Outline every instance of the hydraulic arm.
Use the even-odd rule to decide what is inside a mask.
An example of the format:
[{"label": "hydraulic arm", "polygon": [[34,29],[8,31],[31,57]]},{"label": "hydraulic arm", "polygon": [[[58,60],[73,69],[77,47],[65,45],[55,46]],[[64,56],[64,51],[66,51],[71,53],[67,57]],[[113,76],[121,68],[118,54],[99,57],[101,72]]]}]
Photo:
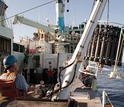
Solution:
[{"label": "hydraulic arm", "polygon": [[[65,99],[69,98],[70,94],[70,91],[72,87],[72,84],[70,84],[71,81],[73,77],[74,73],[74,69],[76,65],[76,61],[79,61],[77,60],[81,57],[79,56],[84,56],[87,48],[88,46],[89,41],[97,24],[99,19],[100,19],[106,3],[108,1],[106,0],[97,0],[91,14],[86,26],[81,38],[78,44],[72,57],[68,63],[69,64],[67,65],[72,64],[71,66],[67,68],[63,79],[62,88],[59,94],[59,99]],[[78,71],[77,70],[75,74],[77,74]],[[70,85],[68,85],[69,83]]]}]

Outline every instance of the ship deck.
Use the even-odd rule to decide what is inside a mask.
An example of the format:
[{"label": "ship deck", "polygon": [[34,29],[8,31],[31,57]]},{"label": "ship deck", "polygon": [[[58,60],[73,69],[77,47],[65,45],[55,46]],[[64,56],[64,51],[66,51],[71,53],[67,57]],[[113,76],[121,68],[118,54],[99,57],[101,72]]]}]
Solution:
[{"label": "ship deck", "polygon": [[79,106],[80,107],[102,107],[100,96],[100,94],[96,91],[94,91],[90,88],[85,88],[87,87],[83,88],[78,88],[72,93],[71,94],[71,98],[76,100],[78,102]]},{"label": "ship deck", "polygon": [[[73,106],[69,106],[69,100],[60,100],[62,99],[51,101],[51,99],[47,99],[35,98],[17,98],[17,99],[13,101],[8,103],[7,106],[2,106],[5,107],[40,107],[38,106],[46,107],[77,107],[77,106],[74,106],[74,103]],[[93,91],[91,88],[83,87],[81,88],[77,88],[74,90],[75,91],[71,93],[71,100],[76,102],[78,104],[78,107],[97,107],[102,107],[102,106],[99,93],[97,91]]]}]

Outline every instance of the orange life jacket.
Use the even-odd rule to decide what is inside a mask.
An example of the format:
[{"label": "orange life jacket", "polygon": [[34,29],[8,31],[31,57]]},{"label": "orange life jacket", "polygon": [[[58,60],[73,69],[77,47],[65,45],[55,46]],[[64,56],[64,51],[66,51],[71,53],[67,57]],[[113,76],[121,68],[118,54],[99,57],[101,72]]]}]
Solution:
[{"label": "orange life jacket", "polygon": [[5,73],[0,76],[0,91],[2,94],[2,96],[6,96],[8,99],[13,100],[17,97],[26,97],[26,93],[24,91],[20,90],[17,89],[15,85],[15,82],[16,76],[14,72],[11,73],[7,74],[9,73]]},{"label": "orange life jacket", "polygon": [[16,78],[16,74],[13,72],[11,73],[3,73],[0,77],[0,79],[5,80],[9,80],[7,81],[12,80],[14,81]]}]

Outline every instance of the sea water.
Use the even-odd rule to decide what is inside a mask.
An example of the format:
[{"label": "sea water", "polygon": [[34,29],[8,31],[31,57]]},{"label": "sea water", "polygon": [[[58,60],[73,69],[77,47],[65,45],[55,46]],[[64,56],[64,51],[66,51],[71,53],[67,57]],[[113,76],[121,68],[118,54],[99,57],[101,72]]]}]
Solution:
[{"label": "sea water", "polygon": [[124,70],[122,73],[122,77],[121,79],[117,79],[116,76],[118,75],[115,75],[115,78],[111,79],[110,80],[109,75],[111,71],[112,70],[107,71],[109,70],[103,70],[102,74],[101,72],[98,72],[97,83],[98,90],[102,95],[102,91],[105,90],[108,95],[109,98],[114,107],[124,107]]}]

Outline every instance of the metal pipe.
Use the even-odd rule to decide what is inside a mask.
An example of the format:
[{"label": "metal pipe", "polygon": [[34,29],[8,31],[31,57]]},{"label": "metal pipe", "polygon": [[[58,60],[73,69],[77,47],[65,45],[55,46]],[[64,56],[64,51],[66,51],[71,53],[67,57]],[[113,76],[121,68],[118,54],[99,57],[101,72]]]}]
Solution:
[{"label": "metal pipe", "polygon": [[121,33],[120,34],[118,46],[117,51],[115,63],[113,71],[111,73],[110,78],[114,78],[115,75],[117,71],[116,69],[117,69],[118,62],[119,58],[118,57],[120,53],[119,53],[121,42],[122,37],[121,39],[122,34],[123,30],[124,29],[121,29]]},{"label": "metal pipe", "polygon": [[103,106],[107,103],[106,102],[105,90],[103,90],[102,95],[102,107],[105,107]]}]

